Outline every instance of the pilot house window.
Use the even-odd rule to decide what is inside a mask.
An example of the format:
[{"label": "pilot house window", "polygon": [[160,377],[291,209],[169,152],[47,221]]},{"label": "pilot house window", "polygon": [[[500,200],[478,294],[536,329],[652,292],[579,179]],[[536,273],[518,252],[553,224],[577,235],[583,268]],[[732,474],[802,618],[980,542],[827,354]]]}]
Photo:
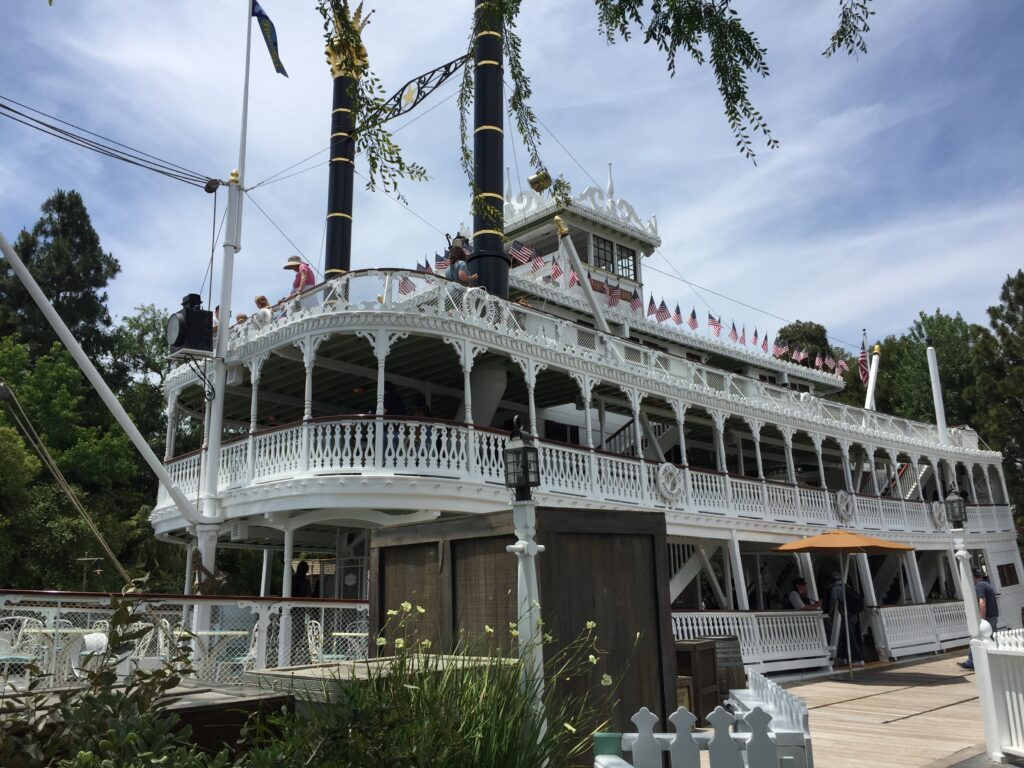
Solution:
[{"label": "pilot house window", "polygon": [[636,280],[636,251],[622,246],[618,246],[618,265],[617,274],[622,277],[633,280]]},{"label": "pilot house window", "polygon": [[595,267],[613,273],[615,272],[615,262],[614,243],[597,236],[593,236],[593,263]]}]

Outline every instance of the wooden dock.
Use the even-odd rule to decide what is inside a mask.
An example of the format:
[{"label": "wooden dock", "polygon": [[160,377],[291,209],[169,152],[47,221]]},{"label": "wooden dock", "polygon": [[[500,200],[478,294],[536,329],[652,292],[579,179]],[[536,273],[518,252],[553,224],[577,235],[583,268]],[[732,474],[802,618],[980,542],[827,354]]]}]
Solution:
[{"label": "wooden dock", "polygon": [[815,681],[793,683],[786,686],[805,701],[810,712],[815,768],[947,768],[984,752],[984,738],[980,707],[973,674],[956,666],[965,654],[958,652],[934,657],[908,665],[876,666],[855,670],[852,681],[846,672]]}]

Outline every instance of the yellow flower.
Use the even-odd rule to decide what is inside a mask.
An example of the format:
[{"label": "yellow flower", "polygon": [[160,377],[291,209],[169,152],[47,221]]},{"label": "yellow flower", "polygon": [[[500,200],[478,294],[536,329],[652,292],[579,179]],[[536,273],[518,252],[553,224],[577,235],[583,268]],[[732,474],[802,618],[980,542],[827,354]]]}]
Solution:
[{"label": "yellow flower", "polygon": [[494,630],[491,626],[485,624],[484,628],[484,632],[488,634],[493,634]]},{"label": "yellow flower", "polygon": [[566,730],[573,734],[577,733],[577,729],[567,722],[566,721],[563,725]]},{"label": "yellow flower", "polygon": [[592,654],[588,656],[588,658],[589,662],[595,666],[598,662],[598,658],[594,655]]},{"label": "yellow flower", "polygon": [[417,613],[421,614],[425,614],[426,610],[425,608],[417,604],[416,609]]},{"label": "yellow flower", "polygon": [[378,637],[376,640],[376,646],[381,647],[386,646],[387,642],[386,638],[382,637]]},{"label": "yellow flower", "polygon": [[519,633],[517,629],[510,629],[510,635],[514,637],[518,637]]},{"label": "yellow flower", "polygon": [[586,630],[590,631],[596,628],[596,622],[592,621],[587,621],[585,625]]},{"label": "yellow flower", "polygon": [[412,610],[412,606],[410,602],[405,601],[400,604],[401,609],[405,612],[408,612]]},{"label": "yellow flower", "polygon": [[553,637],[551,634],[545,633],[544,633],[543,637],[543,641],[549,643],[553,641]]},{"label": "yellow flower", "polygon": [[398,611],[393,609],[390,609],[386,612],[388,616],[393,616],[397,615]]},{"label": "yellow flower", "polygon": [[397,638],[395,641],[395,647],[396,649],[400,649],[404,648],[405,644],[405,640],[402,638]]},{"label": "yellow flower", "polygon": [[515,622],[510,621],[508,624],[509,624],[509,630],[513,630],[517,628],[517,626]]},{"label": "yellow flower", "polygon": [[602,686],[607,687],[611,686],[613,682],[612,677],[608,674],[603,674],[600,682]]},{"label": "yellow flower", "polygon": [[430,648],[432,644],[430,640],[428,639],[423,639],[420,644],[422,648],[426,649]]}]

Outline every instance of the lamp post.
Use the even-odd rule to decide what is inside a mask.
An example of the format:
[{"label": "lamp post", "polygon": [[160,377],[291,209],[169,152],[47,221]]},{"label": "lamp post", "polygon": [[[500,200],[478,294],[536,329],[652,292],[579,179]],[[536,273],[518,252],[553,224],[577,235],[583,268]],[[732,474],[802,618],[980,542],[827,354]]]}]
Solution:
[{"label": "lamp post", "polygon": [[536,525],[536,504],[532,497],[532,488],[540,486],[539,467],[539,453],[528,435],[524,436],[516,416],[510,439],[504,451],[505,483],[516,494],[512,504],[513,520],[517,542],[505,549],[516,556],[518,563],[518,634],[520,654],[523,662],[523,685],[534,696],[536,711],[541,712],[543,695],[543,653],[535,557],[545,549],[534,541]]}]

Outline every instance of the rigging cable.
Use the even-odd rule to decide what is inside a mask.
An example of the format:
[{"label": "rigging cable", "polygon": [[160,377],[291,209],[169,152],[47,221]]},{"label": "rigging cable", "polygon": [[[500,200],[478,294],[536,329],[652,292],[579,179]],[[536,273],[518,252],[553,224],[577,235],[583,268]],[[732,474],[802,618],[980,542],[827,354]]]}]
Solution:
[{"label": "rigging cable", "polygon": [[246,194],[248,198],[263,215],[295,250],[308,263],[308,259],[303,252],[259,204],[247,189]]},{"label": "rigging cable", "polygon": [[[408,204],[384,190],[378,187],[374,187],[373,190],[379,192],[395,202],[422,222],[442,236],[445,236],[444,232],[433,224],[410,208]],[[354,171],[355,175],[369,182],[367,178],[357,171]]]},{"label": "rigging cable", "polygon": [[[0,116],[4,117],[50,136],[98,153],[193,186],[204,187],[211,178],[160,158],[62,120],[6,97],[0,95]],[[28,114],[11,106],[3,101],[17,105],[81,132],[77,133]],[[101,138],[102,142],[91,139],[84,134]],[[123,147],[127,152],[116,147]]]},{"label": "rigging cable", "polygon": [[129,584],[133,581],[114,553],[101,532],[82,504],[74,490],[70,485],[39,435],[34,428],[12,389],[0,380],[0,397],[7,405],[7,411],[29,444],[39,456],[42,462],[53,476],[58,485],[78,512],[121,577]]}]

